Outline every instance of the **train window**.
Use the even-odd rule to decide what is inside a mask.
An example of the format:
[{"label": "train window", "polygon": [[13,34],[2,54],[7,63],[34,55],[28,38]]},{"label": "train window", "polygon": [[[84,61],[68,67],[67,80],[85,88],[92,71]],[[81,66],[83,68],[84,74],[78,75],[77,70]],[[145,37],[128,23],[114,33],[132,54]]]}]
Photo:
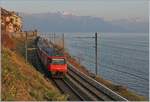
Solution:
[{"label": "train window", "polygon": [[65,59],[52,59],[52,64],[65,64],[65,62],[66,64]]}]

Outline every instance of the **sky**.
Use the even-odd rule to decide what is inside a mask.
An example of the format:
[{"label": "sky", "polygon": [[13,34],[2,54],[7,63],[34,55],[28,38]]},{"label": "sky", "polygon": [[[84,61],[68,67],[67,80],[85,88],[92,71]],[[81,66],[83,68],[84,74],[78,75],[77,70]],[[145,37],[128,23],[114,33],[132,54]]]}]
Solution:
[{"label": "sky", "polygon": [[32,13],[36,13],[55,12],[62,12],[65,14],[72,14],[80,16],[89,16],[100,17],[109,20],[129,19],[135,19],[147,20],[148,18],[148,4],[149,0],[1,0],[0,3],[1,7],[2,7],[9,10],[13,10],[19,12]]}]

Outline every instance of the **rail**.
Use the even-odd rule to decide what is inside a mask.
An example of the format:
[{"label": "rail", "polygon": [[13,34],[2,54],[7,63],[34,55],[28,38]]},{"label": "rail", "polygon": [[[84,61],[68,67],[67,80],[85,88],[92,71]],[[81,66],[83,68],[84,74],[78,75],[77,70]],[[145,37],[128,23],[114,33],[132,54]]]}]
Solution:
[{"label": "rail", "polygon": [[76,69],[74,66],[69,63],[68,62],[69,68],[68,66],[69,70],[71,70],[75,73],[77,74],[82,78],[91,84],[95,87],[100,91],[101,91],[106,95],[110,97],[114,100],[119,101],[129,101],[127,99],[121,96],[107,87],[104,85],[91,78],[85,74]]}]

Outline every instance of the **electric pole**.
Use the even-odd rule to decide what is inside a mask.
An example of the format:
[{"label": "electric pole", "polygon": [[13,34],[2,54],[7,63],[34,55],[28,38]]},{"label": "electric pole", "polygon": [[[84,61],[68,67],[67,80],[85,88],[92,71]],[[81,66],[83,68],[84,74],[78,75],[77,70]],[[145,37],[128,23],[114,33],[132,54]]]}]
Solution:
[{"label": "electric pole", "polygon": [[26,64],[27,62],[27,53],[28,55],[27,50],[27,46],[28,48],[27,43],[27,30],[25,33],[26,37],[25,35],[25,54]]},{"label": "electric pole", "polygon": [[97,71],[98,67],[97,52],[97,31],[95,34],[95,72],[96,76],[97,74],[98,69]]}]

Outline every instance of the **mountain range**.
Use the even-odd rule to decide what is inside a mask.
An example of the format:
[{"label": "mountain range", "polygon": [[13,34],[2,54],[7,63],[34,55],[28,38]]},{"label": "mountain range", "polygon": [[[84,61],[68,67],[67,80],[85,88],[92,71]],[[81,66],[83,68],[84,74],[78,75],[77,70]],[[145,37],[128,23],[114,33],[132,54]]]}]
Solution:
[{"label": "mountain range", "polygon": [[33,29],[37,29],[42,32],[124,32],[141,33],[145,33],[149,32],[149,27],[148,20],[143,21],[133,20],[126,20],[124,19],[120,20],[116,20],[108,21],[104,19],[99,17],[85,16],[79,16],[71,14],[64,14],[60,12],[55,12],[57,13],[44,13],[32,14],[20,13],[20,17],[21,15],[23,19],[23,29],[26,30]]}]

